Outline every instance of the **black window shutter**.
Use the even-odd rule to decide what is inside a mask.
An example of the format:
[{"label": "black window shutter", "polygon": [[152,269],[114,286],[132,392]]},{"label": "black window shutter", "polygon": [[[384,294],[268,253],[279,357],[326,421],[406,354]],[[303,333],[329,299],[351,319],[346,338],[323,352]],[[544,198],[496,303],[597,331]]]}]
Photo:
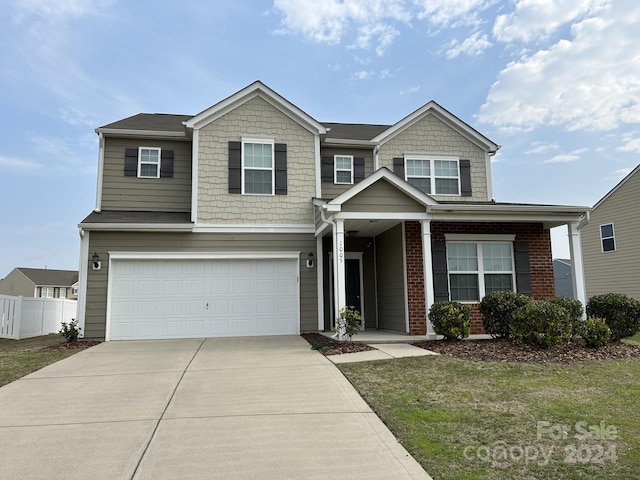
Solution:
[{"label": "black window shutter", "polygon": [[229,193],[236,194],[242,193],[241,178],[241,142],[233,141],[228,141],[229,155],[228,163],[229,179]]},{"label": "black window shutter", "polygon": [[161,156],[160,177],[173,177],[174,161],[174,150],[167,150],[161,149]]},{"label": "black window shutter", "polygon": [[405,167],[404,158],[393,158],[393,172],[402,178],[405,179]]},{"label": "black window shutter", "polygon": [[446,242],[442,241],[433,241],[432,246],[433,283],[434,287],[434,302],[449,301],[448,279]]},{"label": "black window shutter", "polygon": [[275,195],[287,195],[287,144],[276,144],[274,145],[275,159]]},{"label": "black window shutter", "polygon": [[522,294],[532,296],[530,265],[528,244],[525,242],[514,242],[514,250],[517,291]]},{"label": "black window shutter", "polygon": [[353,159],[354,165],[354,183],[358,183],[364,179],[364,158],[360,157],[357,157]]},{"label": "black window shutter", "polygon": [[462,158],[459,162],[460,172],[461,196],[472,196],[471,177],[471,169],[470,160],[464,160]]},{"label": "black window shutter", "polygon": [[138,148],[125,148],[124,176],[137,176],[138,162]]},{"label": "black window shutter", "polygon": [[323,156],[321,159],[321,181],[325,182],[334,183],[334,161],[333,157],[329,156]]}]

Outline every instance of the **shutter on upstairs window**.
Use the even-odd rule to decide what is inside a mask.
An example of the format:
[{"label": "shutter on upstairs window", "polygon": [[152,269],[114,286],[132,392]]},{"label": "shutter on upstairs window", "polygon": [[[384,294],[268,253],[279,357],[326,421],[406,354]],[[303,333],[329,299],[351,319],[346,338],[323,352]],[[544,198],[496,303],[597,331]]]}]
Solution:
[{"label": "shutter on upstairs window", "polygon": [[516,275],[516,280],[517,292],[522,294],[532,296],[531,278],[529,253],[528,244],[525,242],[514,242],[514,256]]},{"label": "shutter on upstairs window", "polygon": [[228,192],[234,194],[242,194],[241,175],[241,142],[233,141],[228,142],[229,155],[228,162],[229,181]]},{"label": "shutter on upstairs window", "polygon": [[174,150],[166,150],[162,149],[161,154],[160,177],[173,177],[174,161]]},{"label": "shutter on upstairs window", "polygon": [[448,278],[447,259],[446,246],[446,242],[442,241],[433,241],[432,246],[433,283],[434,287],[434,302],[449,301]]},{"label": "shutter on upstairs window", "polygon": [[287,144],[276,144],[274,145],[275,159],[275,195],[287,195]]},{"label": "shutter on upstairs window", "polygon": [[334,183],[334,161],[333,157],[329,156],[323,156],[321,159],[321,181],[323,182]]},{"label": "shutter on upstairs window", "polygon": [[459,162],[460,172],[461,196],[472,196],[471,177],[471,169],[470,160],[464,160],[462,158]]},{"label": "shutter on upstairs window", "polygon": [[124,176],[137,176],[138,162],[138,148],[125,148]]},{"label": "shutter on upstairs window", "polygon": [[393,169],[394,173],[401,177],[403,179],[405,179],[405,167],[404,158],[393,158]]},{"label": "shutter on upstairs window", "polygon": [[364,179],[364,158],[358,157],[357,157],[353,159],[354,165],[354,183],[358,183]]}]

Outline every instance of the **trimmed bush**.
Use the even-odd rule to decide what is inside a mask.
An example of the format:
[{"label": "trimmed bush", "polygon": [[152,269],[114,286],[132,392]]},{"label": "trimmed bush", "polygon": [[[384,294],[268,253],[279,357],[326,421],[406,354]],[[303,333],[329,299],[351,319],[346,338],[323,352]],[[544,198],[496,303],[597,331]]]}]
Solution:
[{"label": "trimmed bush", "polygon": [[569,341],[572,335],[572,323],[570,317],[564,308],[548,300],[539,300],[541,301],[530,302],[513,313],[513,321],[511,329],[512,336],[516,339],[524,343],[538,346],[544,349]]},{"label": "trimmed bush", "polygon": [[462,304],[458,302],[443,301],[434,303],[429,310],[429,318],[434,328],[435,333],[439,335],[443,335],[446,340],[458,340],[468,337],[470,333],[471,317],[471,308],[467,305]]},{"label": "trimmed bush", "polygon": [[580,334],[583,323],[582,316],[584,312],[582,304],[580,301],[572,298],[561,296],[558,296],[547,299],[547,300],[565,309],[569,317],[572,324],[572,336]]},{"label": "trimmed bush", "polygon": [[339,333],[342,332],[343,336],[347,338],[348,341],[351,341],[353,335],[357,334],[361,330],[362,318],[358,310],[351,306],[345,306],[340,310],[338,319],[336,321],[336,329]]},{"label": "trimmed bush", "polygon": [[623,338],[635,335],[640,329],[640,302],[623,294],[608,293],[591,297],[587,303],[586,312],[588,317],[600,318],[604,319],[611,332],[611,341],[617,341]]},{"label": "trimmed bush", "polygon": [[63,322],[61,324],[61,328],[58,333],[63,335],[67,342],[73,342],[77,341],[80,332],[82,328],[78,326],[78,322],[76,319],[72,319],[69,323]]},{"label": "trimmed bush", "polygon": [[513,320],[513,313],[518,309],[528,303],[533,301],[530,297],[510,291],[500,291],[487,294],[482,300],[479,305],[479,310],[482,315],[482,319],[484,331],[494,338],[499,337],[509,338],[511,335],[511,324]]},{"label": "trimmed bush", "polygon": [[579,333],[588,345],[595,348],[604,346],[609,343],[611,336],[611,332],[604,319],[600,318],[589,318],[582,323]]}]

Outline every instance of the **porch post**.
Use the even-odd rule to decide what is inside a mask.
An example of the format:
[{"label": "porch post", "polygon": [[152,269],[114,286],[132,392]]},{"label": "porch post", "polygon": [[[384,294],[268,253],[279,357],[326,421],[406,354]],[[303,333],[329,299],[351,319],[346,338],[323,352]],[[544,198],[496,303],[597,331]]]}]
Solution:
[{"label": "porch post", "polygon": [[422,234],[423,268],[425,296],[425,307],[427,327],[427,335],[431,338],[435,338],[435,333],[433,329],[433,326],[428,317],[428,313],[430,308],[434,302],[433,273],[432,259],[431,242],[430,220],[421,220]]},{"label": "porch post", "polygon": [[[336,220],[336,225],[334,249],[335,266],[334,273],[334,283],[336,290],[335,295],[336,307],[335,311],[336,319],[338,318],[340,310],[346,306],[345,258],[345,243],[344,220]],[[340,340],[342,339],[344,334],[344,330],[338,331]]]},{"label": "porch post", "polygon": [[583,260],[579,227],[577,222],[568,223],[568,232],[570,252],[573,266],[572,272],[573,294],[576,299],[580,301],[585,308],[587,300],[586,295],[586,289],[584,277]]}]

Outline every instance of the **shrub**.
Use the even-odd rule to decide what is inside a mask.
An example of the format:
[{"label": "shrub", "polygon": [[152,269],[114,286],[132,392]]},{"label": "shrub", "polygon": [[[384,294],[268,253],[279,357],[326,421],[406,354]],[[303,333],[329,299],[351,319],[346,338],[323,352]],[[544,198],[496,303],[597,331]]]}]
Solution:
[{"label": "shrub", "polygon": [[640,329],[640,302],[623,294],[608,293],[591,297],[587,303],[586,312],[588,317],[600,318],[604,319],[611,332],[611,341],[616,341],[626,337],[635,335]]},{"label": "shrub", "polygon": [[485,332],[494,338],[499,337],[509,338],[511,334],[511,324],[513,320],[513,313],[519,308],[533,301],[530,297],[510,291],[500,291],[487,294],[482,300],[479,305],[479,310],[482,315],[483,326]]},{"label": "shrub", "polygon": [[570,317],[564,308],[549,300],[539,300],[541,301],[530,302],[513,313],[513,320],[511,331],[513,337],[527,344],[535,345],[545,349],[567,341],[571,338],[572,332],[572,323]]},{"label": "shrub", "polygon": [[604,319],[598,318],[589,318],[582,323],[579,333],[588,345],[592,347],[601,347],[607,345],[611,337],[611,332]]},{"label": "shrub", "polygon": [[582,316],[584,312],[582,304],[580,301],[572,298],[561,296],[558,296],[547,299],[547,300],[565,309],[569,317],[572,324],[572,336],[580,334],[583,323]]},{"label": "shrub", "polygon": [[336,322],[336,330],[347,338],[348,341],[351,341],[352,336],[358,333],[361,328],[362,318],[358,310],[351,306],[345,306],[340,311],[339,316]]},{"label": "shrub", "polygon": [[78,336],[81,329],[78,325],[78,321],[76,319],[72,319],[69,323],[63,322],[61,324],[62,328],[58,332],[63,335],[68,342],[73,342],[77,341]]},{"label": "shrub", "polygon": [[429,318],[434,328],[435,333],[439,335],[443,335],[446,340],[455,340],[462,339],[469,336],[470,332],[471,318],[471,308],[467,305],[462,304],[458,302],[443,301],[434,303],[429,310]]}]

